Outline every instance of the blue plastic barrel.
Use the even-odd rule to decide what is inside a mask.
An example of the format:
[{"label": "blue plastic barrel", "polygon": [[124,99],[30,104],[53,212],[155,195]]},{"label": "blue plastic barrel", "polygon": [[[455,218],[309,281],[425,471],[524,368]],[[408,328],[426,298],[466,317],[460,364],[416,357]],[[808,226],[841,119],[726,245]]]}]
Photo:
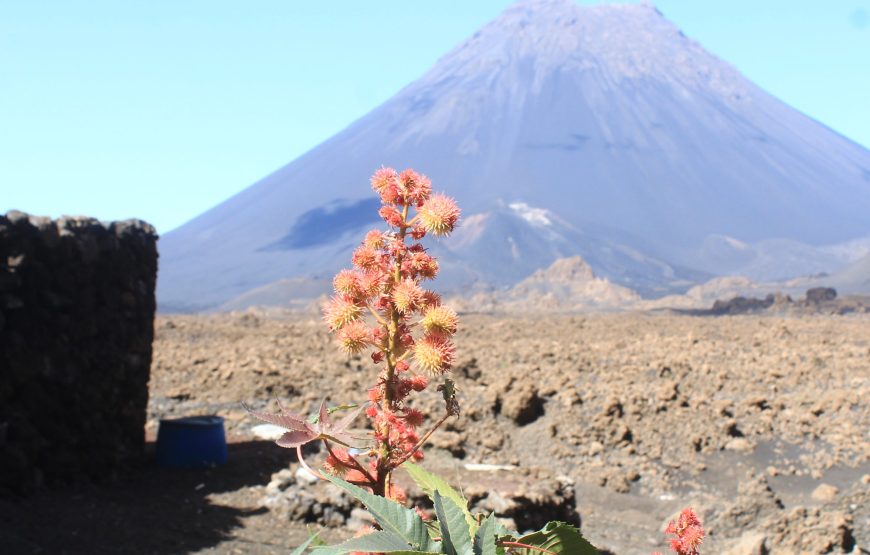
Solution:
[{"label": "blue plastic barrel", "polygon": [[174,419],[161,419],[159,424],[156,451],[158,466],[173,468],[203,468],[226,463],[228,456],[223,417],[211,416],[196,416]]}]

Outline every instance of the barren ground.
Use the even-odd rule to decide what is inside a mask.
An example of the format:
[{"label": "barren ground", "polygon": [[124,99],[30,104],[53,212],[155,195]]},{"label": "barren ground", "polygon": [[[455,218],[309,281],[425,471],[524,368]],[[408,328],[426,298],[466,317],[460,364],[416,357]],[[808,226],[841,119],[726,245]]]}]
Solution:
[{"label": "barren ground", "polygon": [[[722,553],[744,539],[744,547],[763,536],[774,553],[842,553],[870,547],[870,316],[744,316],[712,318],[631,312],[627,314],[532,317],[465,315],[457,341],[456,375],[464,414],[436,434],[423,464],[470,491],[500,481],[508,487],[521,477],[528,482],[561,475],[574,481],[583,532],[596,545],[618,554],[645,554],[665,548],[661,528],[669,516],[688,504],[698,509],[711,535],[703,553]],[[24,507],[59,524],[82,528],[81,537],[64,540],[64,531],[39,535],[39,518],[0,513],[17,521],[22,546],[49,545],[49,552],[74,552],[92,538],[86,514],[61,510],[73,501],[116,516],[134,529],[104,533],[131,547],[126,553],[284,553],[306,534],[304,526],[262,502],[269,475],[292,463],[291,453],[253,437],[249,429],[256,424],[241,408],[242,400],[260,407],[277,398],[293,410],[310,411],[322,397],[335,404],[365,401],[365,389],[378,372],[370,361],[340,355],[316,315],[246,313],[229,315],[160,317],[157,322],[148,428],[153,437],[158,418],[214,412],[225,417],[232,446],[229,465],[203,472],[171,472],[146,466],[115,483],[41,495]],[[468,472],[465,463],[516,464],[518,471]],[[441,401],[434,391],[421,394],[418,405],[440,415]],[[151,534],[136,536],[144,512]],[[326,536],[339,539],[346,531],[333,528]]]}]

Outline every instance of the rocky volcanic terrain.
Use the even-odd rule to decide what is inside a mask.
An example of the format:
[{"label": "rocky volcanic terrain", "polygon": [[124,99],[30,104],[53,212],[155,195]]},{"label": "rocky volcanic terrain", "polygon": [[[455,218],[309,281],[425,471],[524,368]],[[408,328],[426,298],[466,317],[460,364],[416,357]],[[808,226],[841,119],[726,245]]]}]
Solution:
[{"label": "rocky volcanic terrain", "polygon": [[[534,524],[517,504],[537,503],[530,512],[551,510],[550,518],[570,518],[547,504],[576,502],[584,533],[599,547],[620,554],[644,554],[663,547],[662,523],[687,504],[699,511],[710,534],[704,553],[856,553],[870,549],[870,321],[867,315],[693,317],[669,314],[625,313],[612,315],[510,316],[465,315],[457,340],[458,356],[454,371],[461,392],[463,415],[435,434],[424,464],[463,488],[480,508],[497,509],[520,527]],[[362,401],[377,369],[367,360],[340,355],[317,315],[250,312],[207,316],[167,316],[157,319],[148,429],[155,431],[158,418],[212,412],[225,416],[232,442],[251,440],[254,421],[240,408],[242,400],[262,408],[276,398],[294,410],[312,410],[322,397],[334,404]],[[340,509],[325,509],[330,495],[294,476],[295,463],[287,470],[237,489],[209,496],[210,503],[234,507],[244,515],[214,552],[265,553],[271,545],[279,552],[305,535],[301,520],[358,527],[360,516],[343,499],[331,499]],[[436,416],[443,410],[436,392],[424,392],[417,403]],[[481,471],[468,463],[503,465],[517,469]],[[326,536],[337,539],[348,531],[335,527]]]}]

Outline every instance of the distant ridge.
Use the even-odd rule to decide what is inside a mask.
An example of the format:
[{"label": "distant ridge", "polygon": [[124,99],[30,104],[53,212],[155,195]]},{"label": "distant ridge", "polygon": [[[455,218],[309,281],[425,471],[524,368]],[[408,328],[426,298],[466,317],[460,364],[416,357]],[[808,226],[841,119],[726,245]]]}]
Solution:
[{"label": "distant ridge", "polygon": [[777,243],[762,255],[773,261],[788,260],[794,274],[838,270],[858,255],[828,258],[810,253],[814,248],[870,236],[870,152],[770,96],[686,36],[651,5],[622,3],[582,8],[568,0],[531,0],[517,3],[437,62],[431,70],[379,107],[296,160],[162,238],[158,298],[162,310],[212,309],[253,289],[287,278],[324,279],[348,263],[350,251],[366,227],[375,224],[367,178],[380,165],[417,168],[431,177],[436,187],[456,197],[464,212],[464,231],[434,247],[444,269],[440,286],[446,290],[481,291],[512,286],[558,259],[580,254],[601,277],[651,298],[681,291],[720,272],[740,273],[741,259],[711,248],[710,237],[728,237],[750,247],[763,241],[784,240],[790,246],[786,259]]}]

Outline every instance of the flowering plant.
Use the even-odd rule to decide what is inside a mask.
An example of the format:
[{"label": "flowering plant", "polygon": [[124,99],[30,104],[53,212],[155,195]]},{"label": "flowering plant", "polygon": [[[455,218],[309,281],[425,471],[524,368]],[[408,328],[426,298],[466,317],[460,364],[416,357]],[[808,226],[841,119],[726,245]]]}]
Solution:
[{"label": "flowering plant", "polygon": [[[374,443],[369,449],[348,450],[350,438],[341,439],[300,425],[303,418],[283,410],[279,414],[253,413],[257,417],[288,429],[279,445],[297,448],[302,463],[301,445],[310,441],[323,440],[328,453],[325,468],[331,474],[368,489],[377,495],[403,501],[405,493],[391,481],[391,473],[405,461],[422,459],[420,447],[447,418],[460,414],[454,384],[447,374],[454,357],[454,346],[451,339],[458,326],[458,315],[442,302],[438,294],[423,287],[423,283],[436,277],[440,267],[419,241],[427,235],[446,237],[456,226],[460,212],[453,199],[441,194],[433,194],[430,179],[410,169],[400,172],[382,167],[371,177],[371,186],[383,202],[379,213],[389,230],[370,230],[352,256],[353,269],[341,270],[333,280],[335,294],[323,308],[324,319],[343,350],[351,355],[369,351],[372,361],[381,367],[376,382],[368,391],[369,404],[364,410],[372,425]],[[406,402],[411,393],[426,390],[431,379],[439,379],[446,412],[424,435],[417,432],[427,416]],[[327,415],[323,408],[318,419],[322,426]],[[343,424],[346,429],[355,415]]]},{"label": "flowering plant", "polygon": [[[319,555],[381,553],[471,555],[598,554],[574,526],[560,522],[549,522],[542,530],[522,535],[504,528],[493,515],[471,514],[467,500],[447,483],[412,463],[423,458],[422,445],[450,417],[459,415],[456,388],[448,373],[454,358],[452,338],[459,326],[456,312],[444,304],[438,294],[423,287],[424,282],[436,278],[440,266],[419,241],[428,235],[447,236],[455,227],[461,213],[452,198],[432,192],[430,179],[410,169],[400,172],[383,167],[371,177],[371,185],[383,203],[379,213],[389,230],[370,230],[352,256],[353,269],[341,270],[333,279],[335,294],[323,307],[324,320],[345,352],[356,355],[369,350],[372,361],[380,368],[375,384],[369,389],[366,407],[344,406],[328,409],[324,402],[311,419],[282,409],[277,413],[248,411],[254,416],[287,430],[277,442],[281,447],[296,448],[300,463],[318,478],[331,482],[364,504],[373,515],[379,529],[335,546],[324,546],[313,536],[291,554],[300,555],[310,547]],[[437,519],[426,524],[420,513],[402,506],[407,496],[391,479],[392,472],[401,465],[433,502]],[[444,413],[422,436],[418,431],[427,416],[407,403],[411,393],[425,390],[434,378],[441,382],[438,386],[445,403]],[[323,472],[313,469],[303,460],[303,445],[322,440],[327,453]],[[362,448],[353,446],[361,440],[348,429],[363,408],[371,423],[373,441]],[[697,542],[691,544],[692,525],[682,521],[669,531],[678,536],[681,555],[697,555]],[[337,422],[330,417],[333,411],[356,408]]]}]

